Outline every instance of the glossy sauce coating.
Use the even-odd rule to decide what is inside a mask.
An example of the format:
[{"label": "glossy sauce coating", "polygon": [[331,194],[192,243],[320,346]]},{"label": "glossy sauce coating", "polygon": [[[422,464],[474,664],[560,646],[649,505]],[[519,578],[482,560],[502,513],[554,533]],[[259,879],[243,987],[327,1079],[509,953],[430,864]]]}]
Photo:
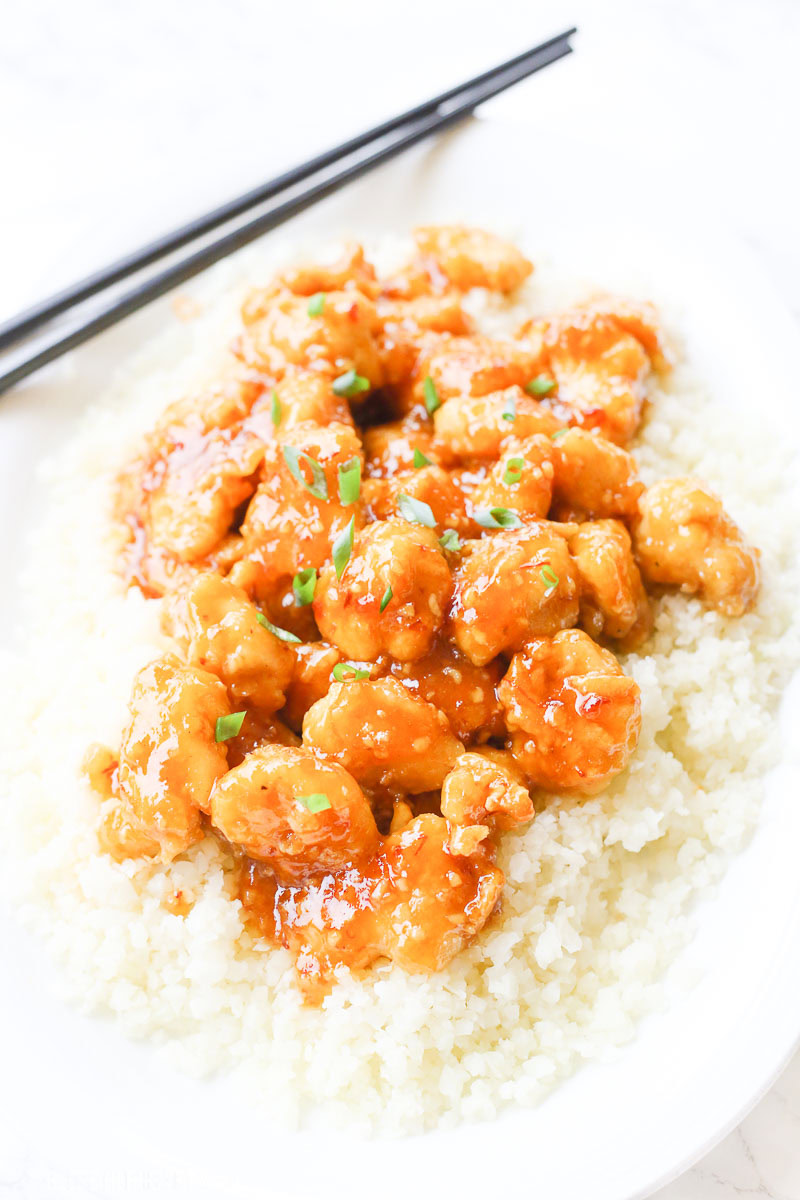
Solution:
[{"label": "glossy sauce coating", "polygon": [[670,356],[651,306],[607,297],[527,321],[513,338],[478,332],[463,295],[475,286],[506,295],[521,286],[533,267],[518,249],[487,231],[452,226],[420,228],[411,260],[382,279],[358,244],[348,245],[336,261],[294,265],[250,294],[222,377],[169,407],[119,480],[117,511],[127,539],[120,570],[150,596],[162,596],[162,626],[175,650],[138,673],[119,750],[93,747],[85,770],[99,799],[99,837],[112,854],[171,860],[210,833],[237,862],[235,887],[251,929],[292,951],[305,995],[318,1000],[343,968],[362,972],[381,957],[408,971],[439,970],[480,932],[499,905],[504,880],[494,861],[498,839],[527,824],[555,790],[579,799],[608,785],[630,762],[640,731],[639,692],[612,650],[645,648],[653,623],[647,587],[678,586],[733,616],[747,610],[758,592],[758,557],[712,493],[696,480],[664,480],[645,491],[629,446],[642,418],[652,377],[669,369]]},{"label": "glossy sauce coating", "polygon": [[319,995],[337,967],[364,968],[379,957],[387,957],[409,972],[440,970],[485,924],[498,902],[504,880],[488,849],[466,858],[450,849],[448,823],[432,813],[413,818],[405,827],[386,838],[365,869],[350,868],[300,888],[283,888],[255,863],[246,864],[240,877],[240,895],[244,905],[262,934],[294,951],[305,991],[313,997]]},{"label": "glossy sauce coating", "polygon": [[[230,714],[229,700],[224,686],[214,674],[164,658],[151,663],[136,675],[130,702],[130,720],[124,732],[110,787],[103,787],[103,794],[113,797],[102,816],[101,843],[117,857],[145,854],[169,861],[202,837],[201,814],[208,811],[212,787],[228,768],[225,746],[215,741],[214,733],[217,720]],[[98,767],[96,754],[91,765]]]},{"label": "glossy sauce coating", "polygon": [[625,674],[612,654],[601,648],[580,630],[564,630],[550,639],[536,639],[514,657],[499,690],[510,734],[509,748],[532,782],[547,789],[575,789],[582,792],[596,792],[624,768],[637,743],[640,724],[639,686]]}]

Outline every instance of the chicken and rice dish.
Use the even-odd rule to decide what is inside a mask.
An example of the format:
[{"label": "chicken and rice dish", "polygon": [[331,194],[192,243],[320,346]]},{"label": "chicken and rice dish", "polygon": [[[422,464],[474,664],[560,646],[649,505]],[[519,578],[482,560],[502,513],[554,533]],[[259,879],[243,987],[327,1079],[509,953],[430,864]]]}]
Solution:
[{"label": "chicken and rice dish", "polygon": [[381,958],[408,972],[437,972],[502,920],[505,880],[497,850],[509,833],[538,820],[561,795],[581,804],[605,790],[636,756],[641,730],[640,687],[618,660],[646,650],[653,631],[653,602],[674,588],[729,618],[748,614],[759,591],[759,556],[701,478],[664,477],[645,487],[630,449],[656,381],[666,379],[674,360],[653,307],[607,296],[524,321],[511,336],[481,333],[463,300],[472,288],[510,297],[534,269],[518,248],[484,231],[455,226],[418,228],[413,257],[393,274],[379,274],[357,244],[334,264],[288,268],[245,298],[239,330],[219,378],[169,407],[117,478],[116,520],[126,533],[117,566],[125,581],[158,602],[169,649],[132,679],[128,722],[118,745],[92,745],[83,764],[97,799],[100,847],[114,858],[173,862],[211,834],[229,855],[228,885],[255,937],[290,951],[306,1003],[319,1003],[335,986],[339,967],[365,973]]}]

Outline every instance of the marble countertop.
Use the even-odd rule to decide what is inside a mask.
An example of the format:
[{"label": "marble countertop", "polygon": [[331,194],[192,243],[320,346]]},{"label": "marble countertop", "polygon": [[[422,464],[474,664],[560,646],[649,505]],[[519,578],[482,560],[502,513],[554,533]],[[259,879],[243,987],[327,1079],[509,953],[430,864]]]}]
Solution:
[{"label": "marble countertop", "polygon": [[[365,0],[303,0],[141,0],[126,6],[95,0],[31,0],[6,11],[0,51],[0,105],[4,115],[4,181],[0,201],[0,319],[111,258],[319,149],[574,22],[580,27],[577,55],[488,105],[486,114],[525,123],[534,154],[536,128],[563,128],[565,137],[590,138],[618,158],[621,204],[635,194],[637,161],[646,161],[685,180],[685,188],[718,207],[726,222],[759,256],[788,305],[800,319],[800,238],[797,231],[797,114],[800,110],[800,4],[795,0],[710,0],[510,0],[405,0],[402,7]],[[800,1200],[800,1055],[739,1127],[690,1171],[657,1193],[658,1200],[729,1200],[743,1196]],[[67,1194],[27,1176],[8,1175],[0,1161],[0,1195],[39,1198]]]}]

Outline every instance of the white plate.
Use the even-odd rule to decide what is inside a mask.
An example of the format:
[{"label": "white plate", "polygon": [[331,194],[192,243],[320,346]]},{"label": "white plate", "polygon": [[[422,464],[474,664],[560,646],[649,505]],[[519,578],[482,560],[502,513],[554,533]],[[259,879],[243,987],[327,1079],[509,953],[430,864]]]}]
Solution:
[{"label": "white plate", "polygon": [[[11,922],[3,923],[0,954],[14,986],[4,988],[0,1011],[4,1122],[0,1134],[0,1182],[37,1181],[30,1194],[84,1196],[279,1196],[393,1200],[409,1196],[539,1196],[551,1200],[622,1200],[643,1196],[681,1171],[733,1127],[771,1082],[800,1038],[800,878],[795,861],[800,838],[799,772],[787,762],[772,775],[758,833],[730,869],[716,896],[699,911],[700,934],[682,959],[706,971],[692,993],[643,1024],[637,1039],[612,1062],[582,1069],[536,1110],[513,1111],[491,1124],[397,1142],[364,1143],[342,1133],[286,1134],[246,1108],[229,1081],[195,1082],[173,1073],[148,1047],[128,1044],[114,1025],[68,1012],[50,993],[48,968]],[[530,246],[547,247],[556,261],[614,287],[616,272],[638,262],[642,288],[683,308],[690,355],[730,410],[758,402],[780,439],[797,438],[796,369],[800,351],[795,325],[742,245],[720,232],[718,214],[703,219],[680,204],[683,181],[635,178],[630,167],[596,160],[587,147],[531,144],[527,131],[475,122],[460,132],[402,159],[296,222],[292,232],[329,237],[352,228],[377,232],[404,230],[418,221],[461,218],[520,233]],[[0,401],[0,528],[5,552],[14,556],[36,509],[30,470],[41,453],[58,445],[120,357],[158,329],[169,309],[163,301],[79,351],[69,362]],[[786,728],[797,726],[800,692],[797,679],[782,709]],[[15,598],[4,588],[0,597],[0,627],[6,628]]]}]

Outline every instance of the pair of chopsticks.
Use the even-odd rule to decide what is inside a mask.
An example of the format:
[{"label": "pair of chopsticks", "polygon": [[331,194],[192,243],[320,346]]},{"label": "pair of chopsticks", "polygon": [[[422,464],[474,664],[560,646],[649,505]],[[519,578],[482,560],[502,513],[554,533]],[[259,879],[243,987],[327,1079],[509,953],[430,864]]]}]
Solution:
[{"label": "pair of chopsticks", "polygon": [[[18,382],[280,224],[427,137],[445,130],[472,114],[479,105],[572,51],[569,39],[577,30],[572,28],[511,59],[323,153],[160,238],[26,310],[0,326],[0,348],[2,352],[41,331],[58,318],[218,228],[276,198],[279,202],[259,215],[162,270],[91,313],[68,332],[20,353],[10,365],[0,359],[0,394]],[[311,179],[307,188],[298,186]]]}]

